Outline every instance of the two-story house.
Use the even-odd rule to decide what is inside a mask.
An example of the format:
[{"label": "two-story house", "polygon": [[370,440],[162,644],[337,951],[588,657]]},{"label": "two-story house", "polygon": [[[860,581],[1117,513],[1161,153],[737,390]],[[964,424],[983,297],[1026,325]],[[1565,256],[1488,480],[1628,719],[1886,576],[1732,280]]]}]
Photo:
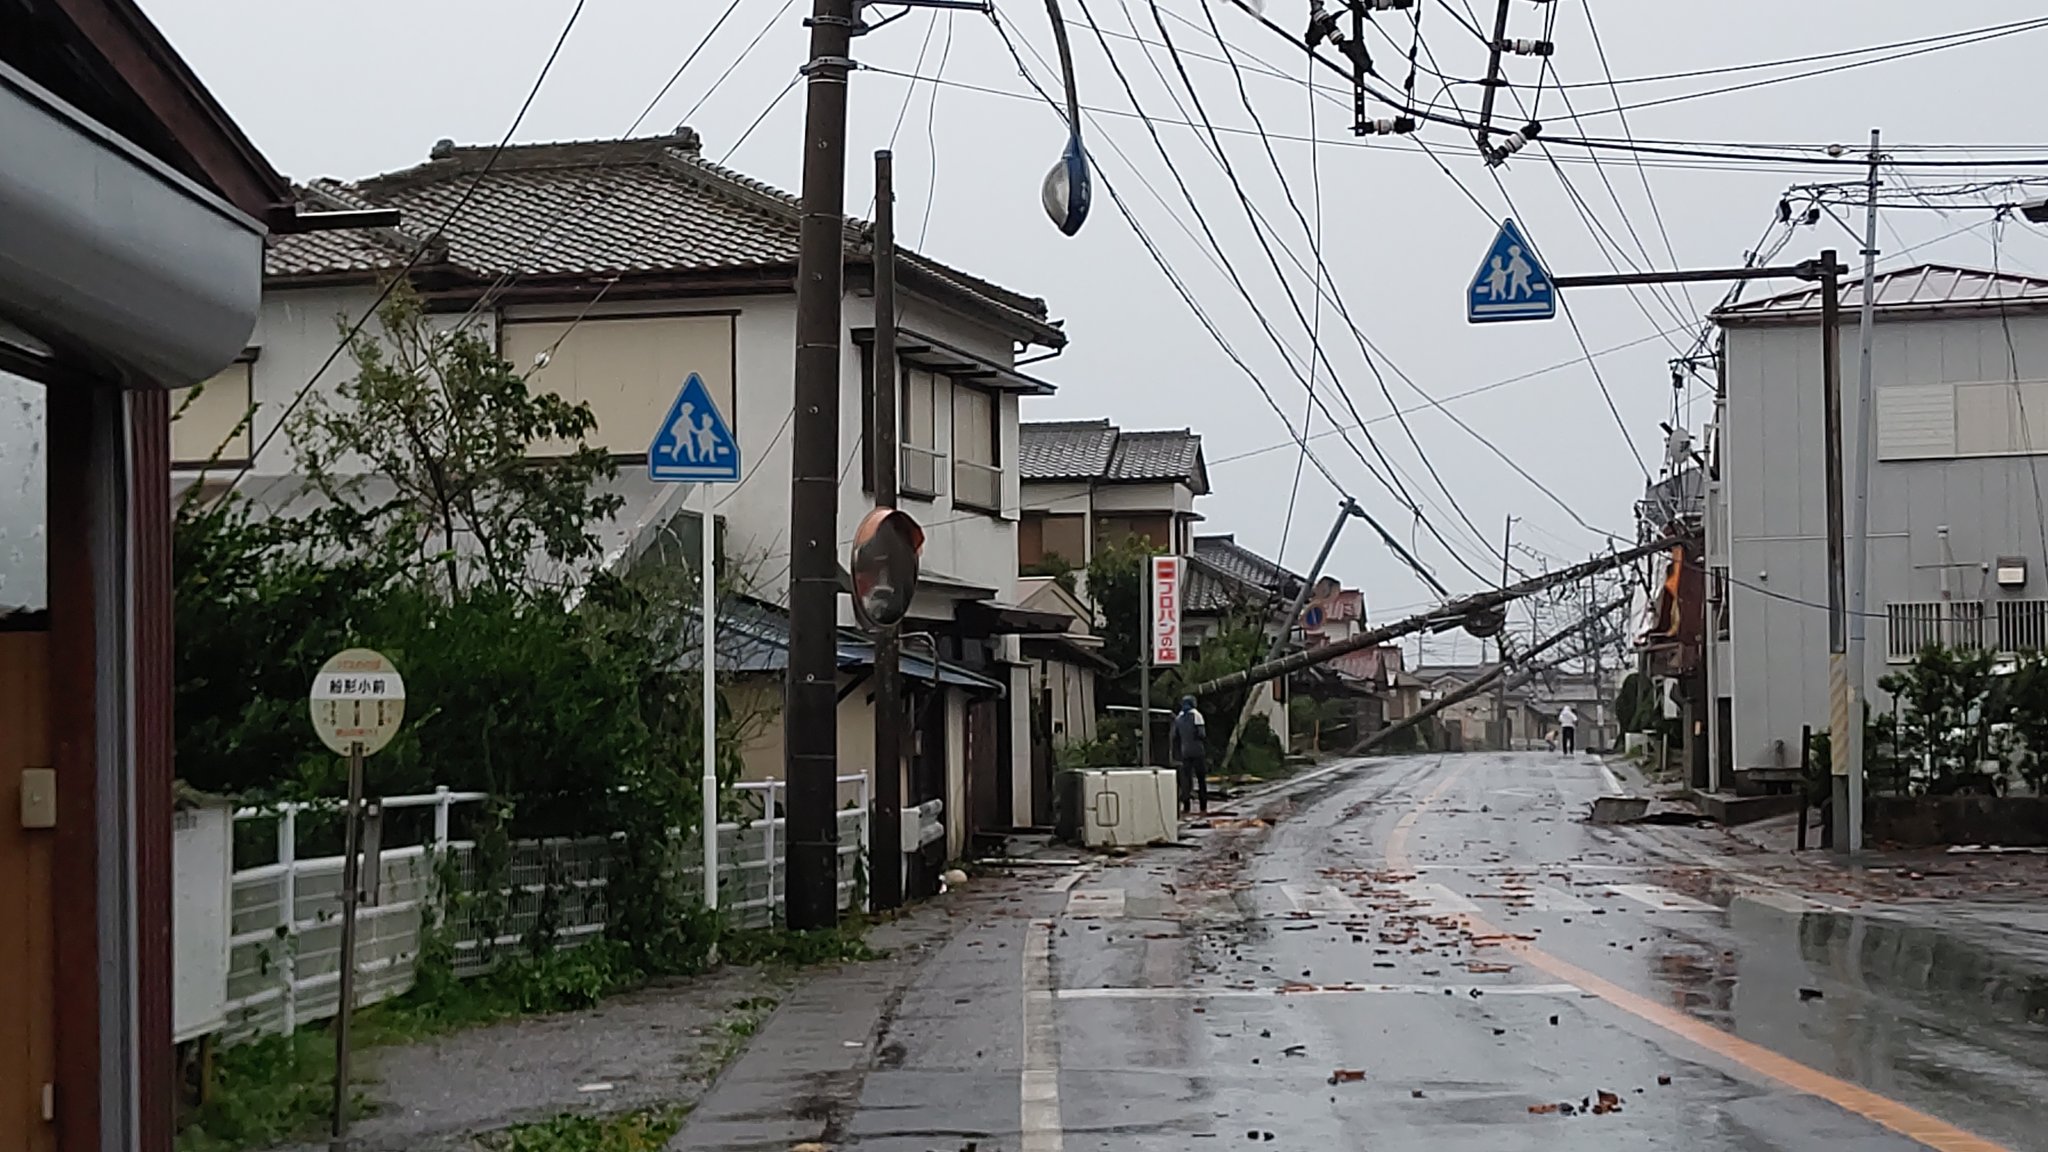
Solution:
[{"label": "two-story house", "polygon": [[[400,225],[281,239],[270,248],[262,312],[243,358],[204,390],[175,429],[174,457],[188,466],[227,444],[223,459],[248,466],[247,486],[291,473],[290,437],[272,434],[305,391],[329,395],[354,369],[334,353],[338,331],[369,310],[387,278],[404,273],[439,323],[476,325],[536,387],[590,406],[598,421],[593,439],[619,462],[616,490],[625,500],[606,544],[627,557],[690,516],[693,492],[648,480],[647,449],[685,378],[703,379],[740,444],[744,478],[713,493],[727,561],[752,574],[750,591],[770,606],[786,600],[799,200],[705,159],[697,132],[682,127],[668,136],[490,148],[437,143],[424,164],[355,181],[318,180],[301,190],[307,204],[332,209],[397,209]],[[1013,368],[1020,348],[1064,346],[1044,304],[900,248],[897,271],[902,505],[925,527],[924,572],[905,650],[967,671],[966,683],[927,682],[943,706],[925,707],[907,779],[935,782],[942,769],[949,814],[981,813],[982,824],[1010,824],[1012,810],[1030,811],[1027,715],[1014,604],[1020,499],[1018,397],[1052,387]],[[866,478],[873,325],[871,242],[867,226],[848,221],[840,418],[840,544],[873,504]],[[867,771],[872,762],[872,716],[852,671],[839,726],[841,772]],[[779,740],[749,755],[750,772],[779,775]],[[968,822],[948,817],[950,852],[966,847]]]},{"label": "two-story house", "polygon": [[1201,519],[1193,504],[1210,490],[1199,436],[1188,430],[1125,431],[1104,420],[1025,422],[1018,433],[1022,498],[1015,556],[1022,571],[1085,570],[1099,549],[1133,537],[1145,540],[1157,551],[1185,555],[1192,551],[1194,525]]}]

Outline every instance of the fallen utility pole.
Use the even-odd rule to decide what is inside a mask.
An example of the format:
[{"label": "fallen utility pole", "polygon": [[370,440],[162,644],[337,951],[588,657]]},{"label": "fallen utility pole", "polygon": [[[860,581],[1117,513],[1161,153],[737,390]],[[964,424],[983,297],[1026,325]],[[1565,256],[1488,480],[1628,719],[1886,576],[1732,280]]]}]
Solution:
[{"label": "fallen utility pole", "polygon": [[1674,538],[1667,537],[1513,584],[1501,589],[1487,590],[1447,602],[1438,608],[1334,642],[1298,652],[1189,687],[1187,693],[1200,696],[1269,680],[1320,664],[1348,653],[1382,645],[1392,639],[1423,630],[1442,631],[1462,625],[1469,616],[1482,615],[1529,594],[1584,579],[1670,548]]},{"label": "fallen utility pole", "polygon": [[[1270,643],[1264,655],[1265,662],[1276,659],[1284,650],[1293,628],[1301,619],[1308,598],[1319,579],[1346,522],[1353,516],[1365,517],[1365,513],[1352,497],[1346,496],[1310,571],[1293,600],[1277,634]],[[1219,770],[1227,768],[1239,745],[1242,733],[1256,703],[1258,694],[1254,691],[1247,693],[1235,725],[1231,731],[1223,757],[1218,763]]]},{"label": "fallen utility pole", "polygon": [[[1506,665],[1502,664],[1414,713],[1367,736],[1352,747],[1348,754],[1357,755],[1458,703],[1482,694],[1497,684],[1503,694],[1509,686]],[[1623,596],[1530,648],[1522,654],[1522,669],[1533,674],[1536,668],[1532,661],[1538,655],[1589,629],[1607,616],[1627,605],[1629,599]]]}]

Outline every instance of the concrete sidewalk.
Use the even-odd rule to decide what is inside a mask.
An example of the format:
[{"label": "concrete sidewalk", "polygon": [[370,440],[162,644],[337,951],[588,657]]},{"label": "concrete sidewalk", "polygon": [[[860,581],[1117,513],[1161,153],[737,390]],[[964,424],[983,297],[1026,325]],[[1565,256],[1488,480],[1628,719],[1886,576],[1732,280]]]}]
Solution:
[{"label": "concrete sidewalk", "polygon": [[[1038,894],[1060,874],[1032,869],[1017,876],[983,877],[868,933],[869,944],[889,953],[884,959],[816,973],[791,992],[741,1056],[703,1098],[668,1146],[674,1152],[781,1152],[813,1144],[829,1147],[841,1141],[871,1073],[889,1069],[901,1053],[883,1042],[900,1006],[942,955],[978,953],[988,942],[975,937],[1021,925],[1047,897]],[[998,945],[1004,971],[1014,968],[1017,953]]]}]

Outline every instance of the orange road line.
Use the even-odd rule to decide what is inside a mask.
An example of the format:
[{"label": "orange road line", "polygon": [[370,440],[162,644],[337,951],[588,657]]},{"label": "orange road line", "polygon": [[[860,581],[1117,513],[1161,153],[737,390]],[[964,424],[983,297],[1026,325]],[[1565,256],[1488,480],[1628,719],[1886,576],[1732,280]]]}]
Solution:
[{"label": "orange road line", "polygon": [[[1644,1021],[1706,1049],[1758,1075],[1833,1104],[1939,1152],[2011,1152],[1999,1145],[1913,1108],[1816,1069],[1651,1000],[1525,942],[1515,941],[1508,948],[1534,967]],[[1437,783],[1396,825],[1388,837],[1384,856],[1391,871],[1409,870],[1407,842],[1417,820],[1460,779],[1472,761],[1467,761]],[[1460,915],[1459,919],[1473,935],[1505,935],[1504,930],[1474,915]]]}]

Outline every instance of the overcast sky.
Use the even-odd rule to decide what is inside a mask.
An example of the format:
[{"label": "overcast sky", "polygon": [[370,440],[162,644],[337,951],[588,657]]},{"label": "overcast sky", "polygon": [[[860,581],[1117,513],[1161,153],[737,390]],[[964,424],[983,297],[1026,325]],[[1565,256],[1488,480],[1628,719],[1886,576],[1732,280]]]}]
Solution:
[{"label": "overcast sky", "polygon": [[[1410,141],[1362,144],[1351,135],[1348,85],[1323,71],[1312,126],[1300,51],[1222,0],[1213,9],[1286,178],[1276,176],[1198,0],[1162,0],[1165,26],[1312,322],[1309,244],[1283,187],[1313,224],[1320,186],[1321,246],[1335,296],[1389,361],[1379,365],[1423,452],[1389,419],[1369,428],[1424,513],[1477,571],[1496,573],[1503,517],[1517,515],[1516,538],[1559,565],[1603,546],[1594,528],[1628,534],[1644,478],[1622,428],[1655,474],[1673,401],[1668,364],[1720,292],[1576,291],[1567,302],[1620,415],[1612,412],[1568,322],[1467,326],[1462,295],[1508,205],[1556,273],[1611,271],[1602,228],[1638,267],[1737,265],[1765,233],[1790,183],[1856,178],[1856,171],[1652,158],[1641,173],[1625,153],[1592,166],[1583,149],[1555,146],[1556,168],[1533,147],[1492,177],[1463,130],[1431,125],[1420,136],[1483,206]],[[1037,207],[1039,181],[1064,142],[1060,118],[1034,96],[983,14],[915,12],[855,43],[863,64],[952,82],[941,87],[867,70],[853,78],[850,207],[870,204],[872,150],[894,144],[903,244],[1048,302],[1072,338],[1066,353],[1036,369],[1061,386],[1057,397],[1026,402],[1026,419],[1106,416],[1128,428],[1191,426],[1203,436],[1215,492],[1201,503],[1207,526],[1305,570],[1335,511],[1336,491],[1308,464],[1291,525],[1286,516],[1299,454],[1278,416],[1175,292],[1103,189],[1081,235],[1064,239]],[[269,158],[292,178],[358,177],[421,162],[435,139],[494,142],[509,124],[575,0],[361,0],[347,5],[218,0],[142,0],[145,9]],[[1572,134],[1564,98],[1584,115],[1583,136],[1622,135],[1588,22],[1588,4],[1614,75],[1625,79],[1838,51],[2041,16],[2040,1],[1725,0],[1710,6],[1628,0],[1557,0],[1554,65],[1535,112],[1557,134]],[[1874,125],[1901,144],[2043,144],[2034,78],[2048,44],[2046,29],[1797,81],[1641,108],[1626,119],[1638,140],[1842,143],[1856,150]],[[1307,407],[1305,387],[1207,250],[1197,223],[1074,0],[1066,0],[1092,152],[1144,231],[1297,428]],[[739,0],[736,12],[646,121],[642,134],[689,122],[718,159],[772,106],[727,162],[784,189],[799,186],[801,91],[784,93],[806,51],[805,1]],[[727,0],[591,0],[515,139],[609,138],[622,133],[726,7]],[[1161,40],[1149,0],[1090,0],[1089,7],[1231,267],[1300,366],[1310,342],[1222,170],[1162,82],[1176,77]],[[1376,451],[1358,435],[1313,439],[1314,456],[1456,591],[1480,583],[1360,461]],[[1993,229],[1979,211],[1888,211],[1881,244],[1886,260],[1991,266]],[[1424,601],[1428,593],[1362,525],[1347,531],[1331,570],[1366,591],[1375,618]],[[1422,64],[1468,80],[1485,72],[1485,49],[1457,21],[1467,0],[1426,0]],[[1337,308],[1323,305],[1319,341],[1359,413],[1379,418],[1391,407]],[[1035,75],[1051,87],[1049,18],[1038,0],[997,0]],[[1830,63],[1620,86],[1631,105],[1825,66]],[[2048,244],[2025,223],[2003,228],[2001,268],[2048,273]],[[1409,20],[1393,13],[1367,42],[1383,76],[1405,77]],[[1834,245],[1853,261],[1855,239],[1826,219],[1791,239],[1788,261]],[[1468,433],[1416,392],[1440,398],[1561,364],[1565,366],[1448,404]],[[1545,6],[1515,3],[1509,34],[1538,37]],[[1316,394],[1347,419],[1347,405],[1319,366]],[[1302,24],[1304,3],[1267,0],[1276,21]],[[1537,63],[1515,59],[1509,78],[1533,87]],[[1916,172],[1916,182],[1955,183],[1972,172]],[[1703,401],[1683,410],[1696,432],[1712,412]],[[1556,494],[1545,496],[1474,433]],[[1461,85],[1450,97],[1475,110],[1478,88]],[[1442,86],[1424,70],[1416,91],[1426,101]],[[1559,172],[1598,222],[1589,228]],[[1504,96],[1509,126],[1525,118]]]}]

